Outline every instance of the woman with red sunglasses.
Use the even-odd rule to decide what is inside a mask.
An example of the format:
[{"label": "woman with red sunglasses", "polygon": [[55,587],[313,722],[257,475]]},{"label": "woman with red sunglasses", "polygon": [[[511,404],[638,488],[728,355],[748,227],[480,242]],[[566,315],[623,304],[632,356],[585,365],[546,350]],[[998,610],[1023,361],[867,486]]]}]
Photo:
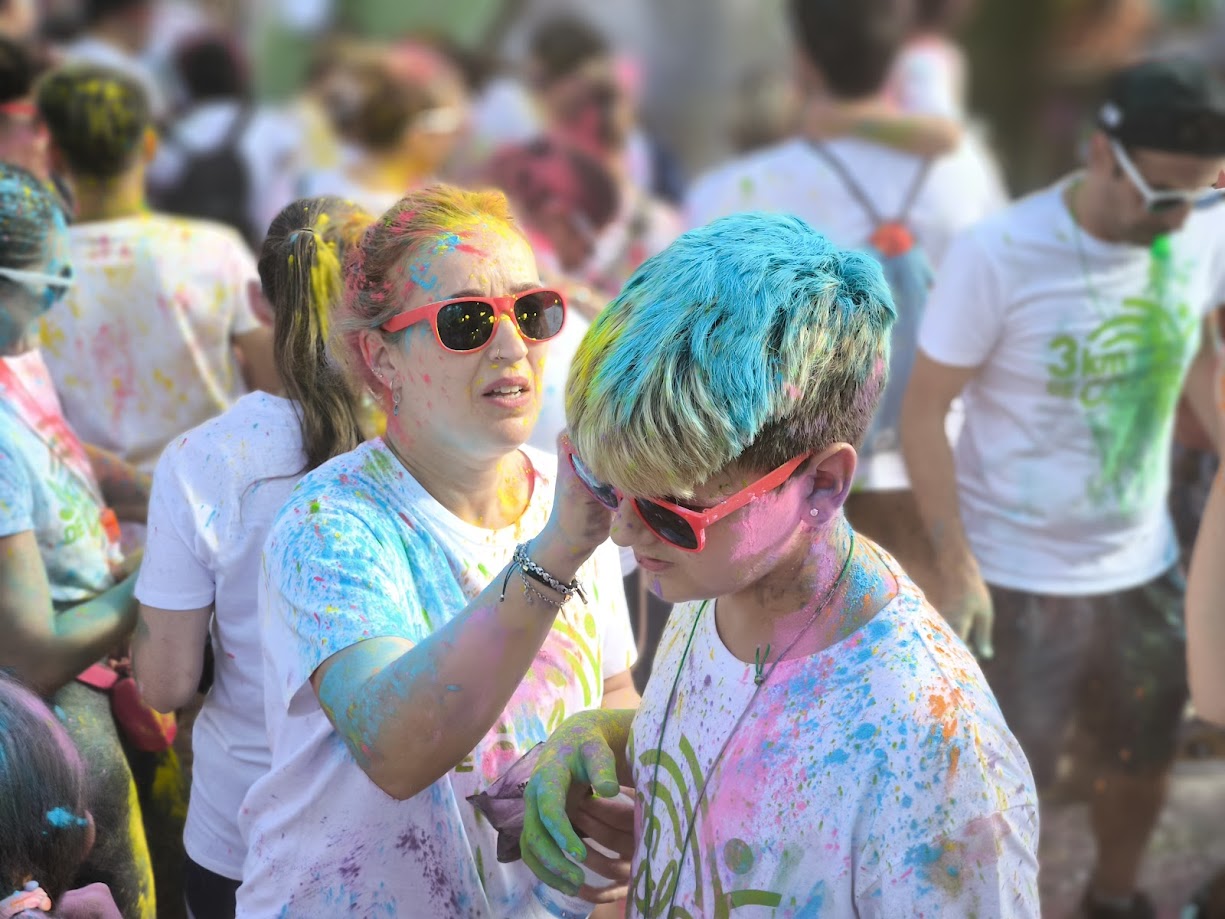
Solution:
[{"label": "woman with red sunglasses", "polygon": [[687,234],[642,267],[594,323],[571,367],[567,405],[571,439],[564,461],[611,514],[613,541],[633,548],[656,593],[674,604],[639,712],[585,712],[571,718],[536,755],[519,849],[537,875],[563,891],[575,892],[590,852],[572,802],[592,790],[604,799],[631,784],[637,791],[630,916],[716,916],[737,905],[762,907],[773,916],[1037,916],[1037,801],[1030,772],[972,655],[891,557],[853,532],[841,511],[855,474],[857,451],[883,388],[895,308],[879,265],[867,255],[838,249],[796,217],[741,214]]},{"label": "woman with red sunglasses", "polygon": [[[500,864],[496,833],[469,799],[485,793],[517,759],[573,713],[586,709],[637,705],[629,671],[635,657],[615,548],[607,544],[609,513],[590,497],[569,467],[524,445],[537,418],[549,341],[560,332],[567,312],[562,296],[542,285],[530,246],[512,221],[504,195],[434,185],[408,195],[370,227],[348,266],[349,281],[336,331],[348,344],[340,352],[361,356],[356,372],[387,409],[387,433],[307,473],[271,528],[264,555],[261,602],[265,705],[272,765],[249,791],[239,820],[249,847],[236,912],[243,917],[358,915],[517,917],[588,914],[591,903],[554,894],[520,864]],[[592,900],[620,897],[629,864],[604,860],[585,895]],[[611,835],[593,820],[593,838],[615,842]]]}]

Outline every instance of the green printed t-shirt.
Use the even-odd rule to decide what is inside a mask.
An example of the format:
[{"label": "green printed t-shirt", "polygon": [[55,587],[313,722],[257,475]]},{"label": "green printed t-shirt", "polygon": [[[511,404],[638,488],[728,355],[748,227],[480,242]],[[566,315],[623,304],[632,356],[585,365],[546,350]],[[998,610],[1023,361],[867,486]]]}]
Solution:
[{"label": "green printed t-shirt", "polygon": [[987,582],[1005,587],[1052,595],[1084,595],[1125,590],[1157,577],[1175,563],[1178,549],[1165,501],[1170,479],[1169,456],[1175,409],[1192,360],[1201,342],[1202,318],[1225,301],[1225,208],[1193,213],[1182,229],[1150,246],[1107,243],[1088,235],[1073,222],[1064,198],[1070,179],[1026,198],[963,235],[950,249],[928,302],[920,337],[920,350],[940,364],[979,369],[964,391],[965,425],[956,449],[958,491],[965,531]]}]

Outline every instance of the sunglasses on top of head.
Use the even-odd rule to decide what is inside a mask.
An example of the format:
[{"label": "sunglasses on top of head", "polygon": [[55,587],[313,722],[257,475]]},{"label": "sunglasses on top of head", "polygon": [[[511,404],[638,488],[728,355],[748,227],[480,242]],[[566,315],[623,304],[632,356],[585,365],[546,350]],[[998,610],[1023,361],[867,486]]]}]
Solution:
[{"label": "sunglasses on top of head", "polygon": [[[666,543],[687,552],[700,552],[705,546],[707,528],[760,497],[780,487],[812,453],[794,458],[733,495],[708,508],[697,510],[660,499],[632,498],[632,507],[646,528]],[[609,509],[614,511],[625,498],[618,488],[598,481],[576,452],[568,437],[563,442],[562,450],[580,480],[596,500]]]},{"label": "sunglasses on top of head", "polygon": [[1157,215],[1167,213],[1185,208],[1200,209],[1211,207],[1225,200],[1225,189],[1210,188],[1197,191],[1183,191],[1153,190],[1119,141],[1111,139],[1110,144],[1115,160],[1134,188],[1139,192],[1143,199],[1148,212]]},{"label": "sunglasses on top of head", "polygon": [[456,353],[477,352],[487,346],[492,339],[500,317],[507,316],[512,319],[523,338],[533,342],[547,341],[557,336],[564,326],[566,311],[564,298],[558,291],[543,288],[503,297],[462,297],[432,303],[400,313],[381,326],[382,330],[389,333],[397,332],[423,321],[430,322],[438,342],[444,349]]}]

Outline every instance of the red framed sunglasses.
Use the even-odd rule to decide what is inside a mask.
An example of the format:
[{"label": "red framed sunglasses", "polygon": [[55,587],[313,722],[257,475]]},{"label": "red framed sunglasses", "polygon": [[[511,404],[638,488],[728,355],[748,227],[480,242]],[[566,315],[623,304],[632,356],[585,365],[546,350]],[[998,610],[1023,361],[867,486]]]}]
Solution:
[{"label": "red framed sunglasses", "polygon": [[440,346],[453,353],[468,353],[480,350],[489,345],[501,316],[510,316],[523,338],[535,342],[542,342],[554,338],[561,332],[565,322],[566,308],[563,295],[555,290],[541,287],[512,296],[483,298],[477,297],[463,297],[436,302],[403,312],[382,325],[382,330],[389,333],[396,332],[423,321],[429,321]]},{"label": "red framed sunglasses", "polygon": [[[705,532],[708,527],[783,484],[813,453],[807,453],[789,461],[740,491],[709,508],[699,511],[658,499],[633,498],[632,505],[638,517],[649,530],[666,543],[687,552],[701,552],[705,545]],[[584,464],[567,436],[562,448],[576,474],[595,499],[610,510],[615,510],[625,498],[619,489],[599,481]]]}]

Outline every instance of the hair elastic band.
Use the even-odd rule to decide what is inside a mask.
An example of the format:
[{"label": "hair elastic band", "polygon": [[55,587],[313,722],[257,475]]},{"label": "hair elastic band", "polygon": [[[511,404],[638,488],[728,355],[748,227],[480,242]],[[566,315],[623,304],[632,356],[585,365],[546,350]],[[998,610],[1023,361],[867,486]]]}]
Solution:
[{"label": "hair elastic band", "polygon": [[29,881],[23,889],[14,893],[0,902],[0,919],[10,919],[27,910],[49,912],[52,907],[51,899],[36,881]]}]

